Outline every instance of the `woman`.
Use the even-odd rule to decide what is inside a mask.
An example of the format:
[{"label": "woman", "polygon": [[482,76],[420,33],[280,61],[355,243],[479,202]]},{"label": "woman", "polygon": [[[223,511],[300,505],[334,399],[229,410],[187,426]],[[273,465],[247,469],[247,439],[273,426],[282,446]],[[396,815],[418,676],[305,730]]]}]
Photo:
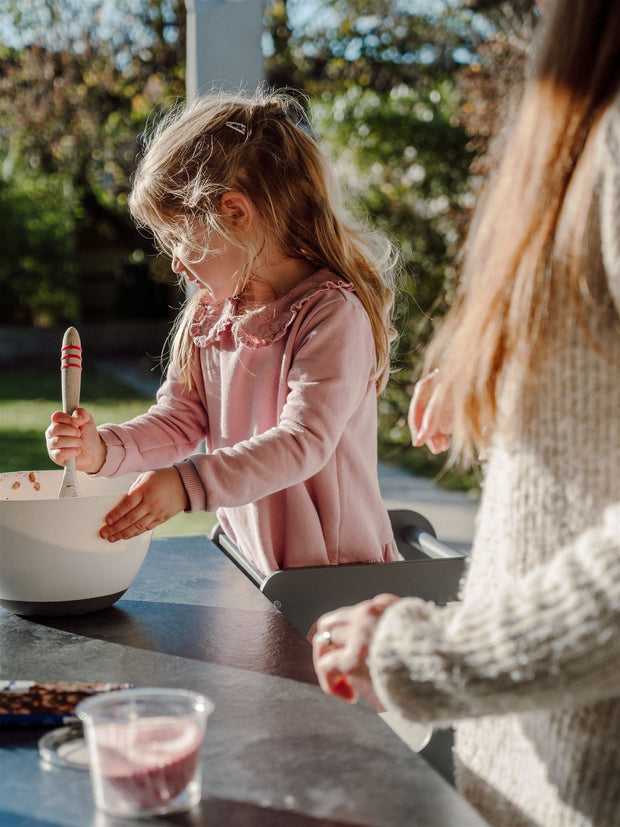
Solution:
[{"label": "woman", "polygon": [[441,608],[415,598],[384,596],[322,617],[313,645],[318,676],[325,691],[353,700],[367,678],[384,705],[413,720],[456,726],[456,786],[492,825],[617,825],[620,820],[620,283],[620,3],[607,0],[553,0],[541,31],[523,96],[498,167],[479,206],[466,249],[460,296],[428,349],[425,378],[416,390],[409,414],[414,443],[443,451],[450,430],[454,458],[469,460],[482,449],[486,457],[485,480],[474,545],[459,604]]}]

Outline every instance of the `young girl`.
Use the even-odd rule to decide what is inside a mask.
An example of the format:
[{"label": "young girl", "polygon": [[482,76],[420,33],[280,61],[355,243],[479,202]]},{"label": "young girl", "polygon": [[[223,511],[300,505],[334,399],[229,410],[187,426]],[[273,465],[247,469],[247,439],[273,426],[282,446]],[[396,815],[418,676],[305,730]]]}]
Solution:
[{"label": "young girl", "polygon": [[[337,195],[324,156],[303,127],[303,110],[287,95],[262,93],[254,97],[214,96],[203,98],[159,125],[139,166],[129,203],[134,219],[153,233],[158,245],[172,257],[172,270],[198,286],[177,326],[167,378],[149,412],[124,424],[97,426],[84,408],[71,417],[56,411],[46,434],[49,456],[60,465],[74,456],[78,470],[109,476],[135,471],[144,472],[106,519],[100,535],[113,542],[153,528],[181,511],[215,510],[225,531],[257,568],[265,573],[279,568],[399,559],[378,486],[376,448],[376,395],[385,385],[389,368],[391,290],[385,280],[393,264],[389,249],[379,250],[372,237],[353,230],[341,219]],[[206,454],[197,450],[206,441]]]}]

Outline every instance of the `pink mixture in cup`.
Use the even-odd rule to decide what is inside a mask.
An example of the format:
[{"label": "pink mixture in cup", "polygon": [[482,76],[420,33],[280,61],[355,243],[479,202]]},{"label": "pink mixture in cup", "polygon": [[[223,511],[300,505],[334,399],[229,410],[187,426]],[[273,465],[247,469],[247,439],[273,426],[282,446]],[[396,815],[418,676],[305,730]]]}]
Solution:
[{"label": "pink mixture in cup", "polygon": [[130,724],[105,723],[97,726],[96,735],[95,770],[103,787],[103,799],[121,798],[130,808],[152,810],[169,804],[185,790],[196,772],[202,739],[202,731],[196,723],[190,720],[160,717],[138,719]]}]

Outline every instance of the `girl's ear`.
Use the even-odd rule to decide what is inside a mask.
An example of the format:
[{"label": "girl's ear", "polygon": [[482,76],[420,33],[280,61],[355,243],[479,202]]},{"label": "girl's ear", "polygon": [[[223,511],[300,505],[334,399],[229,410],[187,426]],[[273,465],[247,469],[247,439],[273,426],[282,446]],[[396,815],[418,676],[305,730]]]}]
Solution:
[{"label": "girl's ear", "polygon": [[252,223],[253,213],[253,208],[251,203],[245,195],[236,191],[229,191],[222,196],[220,200],[220,210],[223,217],[230,219],[232,225],[236,230],[247,231]]}]

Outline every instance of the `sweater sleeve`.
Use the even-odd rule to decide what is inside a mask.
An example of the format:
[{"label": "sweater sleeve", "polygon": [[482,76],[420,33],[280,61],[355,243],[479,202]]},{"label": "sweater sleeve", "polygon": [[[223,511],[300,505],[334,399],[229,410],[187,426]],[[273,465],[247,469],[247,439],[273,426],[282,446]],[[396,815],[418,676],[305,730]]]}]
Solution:
[{"label": "sweater sleeve", "polygon": [[220,448],[209,454],[196,454],[177,466],[189,496],[191,511],[244,505],[306,480],[323,468],[334,451],[352,414],[367,395],[372,385],[374,395],[375,350],[368,316],[359,301],[338,296],[319,304],[309,312],[296,334],[293,359],[287,377],[288,393],[277,426],[231,447]]},{"label": "sweater sleeve", "polygon": [[139,472],[169,466],[193,453],[207,434],[208,422],[206,407],[197,389],[200,385],[198,357],[193,368],[193,390],[189,389],[185,383],[181,382],[172,369],[157,395],[157,402],[145,413],[121,425],[106,424],[97,428],[107,448],[105,463],[97,474],[108,477],[130,472]]},{"label": "sweater sleeve", "polygon": [[584,705],[617,696],[620,683],[620,502],[606,508],[601,525],[584,532],[546,564],[517,581],[489,591],[484,600],[440,608],[415,598],[402,599],[388,609],[381,619],[371,645],[369,663],[375,689],[383,704],[414,720],[444,724],[459,718]]}]

